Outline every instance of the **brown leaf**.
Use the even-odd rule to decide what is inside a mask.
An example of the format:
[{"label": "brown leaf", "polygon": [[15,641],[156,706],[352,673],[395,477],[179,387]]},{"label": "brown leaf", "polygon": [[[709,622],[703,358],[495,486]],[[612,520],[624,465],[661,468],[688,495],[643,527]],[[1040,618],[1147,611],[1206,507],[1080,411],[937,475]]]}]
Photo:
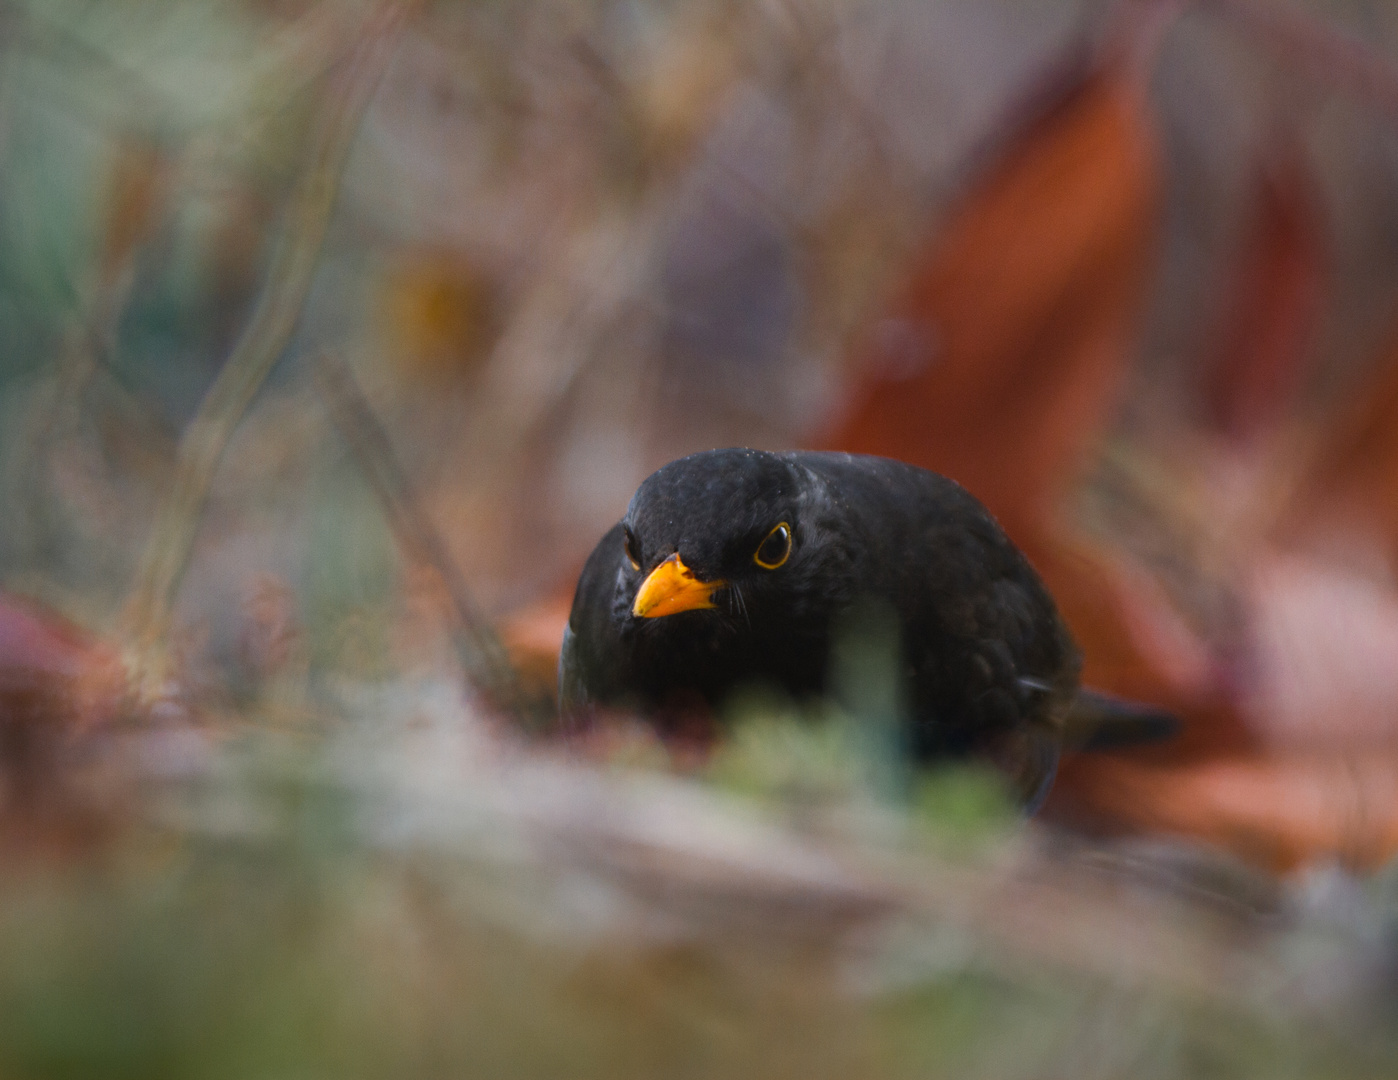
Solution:
[{"label": "brown leaf", "polygon": [[92,636],[58,614],[35,603],[9,594],[0,593],[0,693],[29,689],[45,685],[55,688],[74,689],[91,677],[94,669],[105,666],[115,653]]},{"label": "brown leaf", "polygon": [[1152,577],[1124,557],[1076,537],[1057,520],[1059,503],[1081,478],[1082,467],[1110,416],[1133,350],[1158,241],[1160,198],[1155,142],[1134,70],[1109,59],[1061,84],[1049,107],[1027,126],[972,188],[915,267],[891,317],[874,328],[849,410],[825,441],[834,448],[898,457],[955,477],[986,502],[1042,573],[1085,652],[1084,681],[1104,689],[1171,707],[1186,720],[1184,736],[1171,745],[1129,755],[1087,757],[1067,765],[1048,809],[1059,814],[1089,807],[1098,821],[1144,825],[1148,820],[1199,833],[1202,824],[1148,811],[1155,789],[1133,783],[1145,768],[1164,769],[1249,750],[1257,745],[1231,695],[1227,666],[1184,624]]},{"label": "brown leaf", "polygon": [[[1217,678],[1202,647],[1180,626],[1163,597],[1119,560],[1068,534],[1055,519],[1058,502],[1080,477],[1081,465],[1106,423],[1133,349],[1159,232],[1159,187],[1155,143],[1135,70],[1113,58],[1072,74],[973,187],[913,270],[891,319],[876,327],[853,403],[826,443],[837,449],[898,457],[950,475],[986,502],[1042,573],[1085,652],[1087,680],[1104,689],[1189,710],[1211,695]],[[1231,747],[1248,742],[1239,724],[1214,734]]]},{"label": "brown leaf", "polygon": [[403,253],[387,270],[383,289],[383,323],[388,353],[406,374],[435,386],[463,377],[481,363],[495,339],[500,315],[495,286],[483,269],[461,255],[440,248]]},{"label": "brown leaf", "polygon": [[169,196],[170,163],[162,147],[148,140],[132,138],[121,141],[117,147],[110,180],[110,189],[99,253],[100,280],[109,285],[129,263],[135,251],[155,229]]},{"label": "brown leaf", "polygon": [[63,854],[99,838],[104,831],[103,815],[73,775],[77,743],[93,725],[114,715],[124,688],[124,674],[118,654],[53,612],[6,594],[0,594],[0,811],[0,849]]},{"label": "brown leaf", "polygon": [[0,703],[42,698],[56,723],[85,727],[111,718],[117,709],[124,689],[124,675],[118,650],[91,635],[54,612],[16,596],[0,593]]},{"label": "brown leaf", "polygon": [[976,493],[1021,541],[1043,521],[1077,473],[1117,394],[1134,339],[1157,242],[1159,198],[1155,141],[1134,71],[1119,63],[1104,63],[1076,72],[1057,88],[1047,108],[1019,134],[975,184],[917,263],[889,319],[874,327],[848,411],[824,441],[830,447],[902,458],[950,475]]},{"label": "brown leaf", "polygon": [[1258,744],[1232,694],[1233,673],[1225,661],[1183,621],[1155,578],[1118,553],[1058,536],[1026,549],[1051,589],[1084,654],[1083,683],[1129,698],[1167,707],[1183,721],[1182,735],[1161,746],[1120,752],[1125,758],[1178,762],[1243,751]]},{"label": "brown leaf", "polygon": [[1323,310],[1328,283],[1328,246],[1318,193],[1308,166],[1297,147],[1285,142],[1270,146],[1254,169],[1251,213],[1240,256],[1225,287],[1226,304],[1216,338],[1218,345],[1207,393],[1211,419],[1226,435],[1244,440],[1274,426],[1294,402]]},{"label": "brown leaf", "polygon": [[1115,827],[1190,834],[1276,871],[1288,871],[1321,858],[1337,858],[1353,868],[1374,870],[1398,852],[1398,755],[1347,755],[1331,754],[1226,757],[1189,765],[1157,766],[1122,760],[1079,758],[1064,764],[1065,787],[1059,794],[1059,814],[1070,817],[1078,814],[1096,823],[1111,821]]},{"label": "brown leaf", "polygon": [[514,612],[502,622],[499,634],[512,662],[523,678],[533,685],[547,690],[549,696],[553,698],[562,640],[570,615],[573,595],[571,589],[545,596],[538,601]]},{"label": "brown leaf", "polygon": [[1344,404],[1337,408],[1318,437],[1318,448],[1289,508],[1282,516],[1278,532],[1283,543],[1311,543],[1318,537],[1328,545],[1337,541],[1343,546],[1374,545],[1380,558],[1386,558],[1390,574],[1398,565],[1398,336],[1396,332],[1371,375]]}]

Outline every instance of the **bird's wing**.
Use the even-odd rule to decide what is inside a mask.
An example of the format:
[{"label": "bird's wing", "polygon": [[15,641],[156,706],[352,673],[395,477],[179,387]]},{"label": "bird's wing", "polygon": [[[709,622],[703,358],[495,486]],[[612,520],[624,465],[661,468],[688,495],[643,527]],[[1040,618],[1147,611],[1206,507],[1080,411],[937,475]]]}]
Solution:
[{"label": "bird's wing", "polygon": [[560,653],[558,675],[560,712],[566,719],[571,713],[604,703],[616,690],[623,662],[610,616],[615,585],[616,567],[622,548],[622,526],[619,522],[604,536],[588,559],[580,576]]}]

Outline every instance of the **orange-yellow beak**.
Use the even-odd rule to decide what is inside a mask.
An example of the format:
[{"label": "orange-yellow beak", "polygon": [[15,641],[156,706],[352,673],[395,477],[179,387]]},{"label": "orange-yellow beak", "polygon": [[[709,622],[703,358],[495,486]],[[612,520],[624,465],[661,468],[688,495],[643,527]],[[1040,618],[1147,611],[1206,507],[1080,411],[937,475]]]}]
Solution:
[{"label": "orange-yellow beak", "polygon": [[728,584],[721,580],[706,582],[699,581],[676,553],[657,566],[644,581],[637,593],[632,610],[636,617],[652,618],[674,614],[682,611],[714,608],[712,593]]}]

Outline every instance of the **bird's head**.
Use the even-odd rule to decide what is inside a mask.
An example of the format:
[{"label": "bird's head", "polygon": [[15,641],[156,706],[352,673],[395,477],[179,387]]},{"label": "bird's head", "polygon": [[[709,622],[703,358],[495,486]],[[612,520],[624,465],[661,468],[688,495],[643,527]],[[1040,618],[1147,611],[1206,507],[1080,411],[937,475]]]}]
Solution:
[{"label": "bird's head", "polygon": [[773,599],[794,592],[808,565],[806,525],[810,484],[805,472],[781,455],[746,449],[726,449],[691,455],[666,465],[642,483],[623,518],[623,584],[633,619],[653,619],[716,608],[751,619]]}]

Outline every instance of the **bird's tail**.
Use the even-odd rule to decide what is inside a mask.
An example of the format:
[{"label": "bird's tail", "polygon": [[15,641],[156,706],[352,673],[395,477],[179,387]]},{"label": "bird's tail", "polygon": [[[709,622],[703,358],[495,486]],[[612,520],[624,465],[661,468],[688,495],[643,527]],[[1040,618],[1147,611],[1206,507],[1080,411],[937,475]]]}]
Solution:
[{"label": "bird's tail", "polygon": [[1108,750],[1164,741],[1179,735],[1181,723],[1175,715],[1160,707],[1129,701],[1086,688],[1079,688],[1069,706],[1064,720],[1063,744],[1068,749],[1095,751]]}]

